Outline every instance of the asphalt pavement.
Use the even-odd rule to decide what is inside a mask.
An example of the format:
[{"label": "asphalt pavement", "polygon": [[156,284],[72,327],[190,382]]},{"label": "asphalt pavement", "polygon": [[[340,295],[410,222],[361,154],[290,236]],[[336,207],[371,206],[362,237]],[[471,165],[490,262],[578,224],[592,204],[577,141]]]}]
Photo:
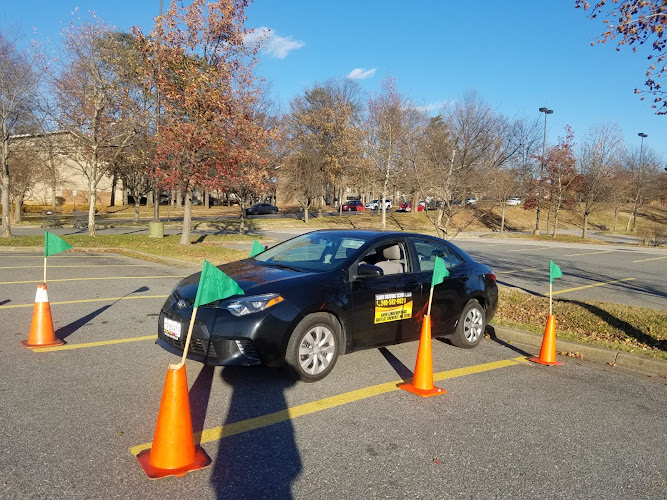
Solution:
[{"label": "asphalt pavement", "polygon": [[667,377],[627,370],[619,356],[590,363],[588,354],[558,341],[559,351],[569,350],[577,357],[559,356],[563,366],[545,367],[524,360],[537,352],[531,341],[498,328],[474,350],[459,349],[445,342],[433,342],[434,382],[447,393],[427,400],[397,389],[397,384],[412,377],[417,342],[343,355],[330,376],[315,384],[293,383],[281,371],[259,367],[207,368],[191,360],[186,361],[193,432],[214,463],[208,468],[179,478],[147,480],[134,455],[152,442],[167,366],[179,359],[154,344],[157,314],[169,291],[189,269],[137,260],[108,253],[64,253],[49,258],[48,291],[57,336],[67,342],[62,348],[37,352],[23,348],[32,313],[36,284],[42,280],[42,254],[24,249],[2,250],[0,294],[0,319],[5,326],[0,352],[3,361],[0,454],[0,498],[372,498],[661,498],[667,490],[667,421]]}]

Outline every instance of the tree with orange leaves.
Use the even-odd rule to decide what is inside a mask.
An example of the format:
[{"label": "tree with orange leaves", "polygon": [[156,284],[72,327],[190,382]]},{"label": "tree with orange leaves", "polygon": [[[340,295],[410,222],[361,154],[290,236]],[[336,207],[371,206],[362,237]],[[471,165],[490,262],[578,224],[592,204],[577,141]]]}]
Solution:
[{"label": "tree with orange leaves", "polygon": [[[182,186],[185,191],[185,208],[181,244],[190,244],[193,189],[198,188],[228,190],[243,187],[257,188],[266,178],[266,163],[261,154],[269,133],[259,123],[255,116],[255,109],[260,93],[253,71],[258,47],[243,43],[248,30],[243,27],[248,0],[195,0],[186,5],[182,0],[173,0],[165,16],[158,17],[154,31],[148,36],[136,31],[139,46],[145,55],[149,82],[157,89],[161,97],[162,113],[158,124],[156,161],[158,182],[168,187]],[[245,209],[242,195],[241,211]]]}]

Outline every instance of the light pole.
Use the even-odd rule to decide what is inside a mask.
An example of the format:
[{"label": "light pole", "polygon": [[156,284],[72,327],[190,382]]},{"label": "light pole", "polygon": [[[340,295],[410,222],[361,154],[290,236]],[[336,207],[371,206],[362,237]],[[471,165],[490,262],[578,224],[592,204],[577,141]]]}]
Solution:
[{"label": "light pole", "polygon": [[638,133],[638,135],[641,139],[640,148],[640,150],[639,167],[641,171],[642,165],[642,160],[643,146],[643,142],[644,138],[648,137],[648,135],[642,132]]},{"label": "light pole", "polygon": [[536,223],[534,232],[535,236],[540,234],[539,224],[540,222],[540,214],[542,195],[542,179],[544,168],[545,147],[546,141],[546,134],[547,114],[553,114],[553,110],[549,109],[545,107],[540,107],[539,112],[545,113],[544,122],[543,152],[541,160],[541,167],[538,188],[538,194],[536,216]]}]

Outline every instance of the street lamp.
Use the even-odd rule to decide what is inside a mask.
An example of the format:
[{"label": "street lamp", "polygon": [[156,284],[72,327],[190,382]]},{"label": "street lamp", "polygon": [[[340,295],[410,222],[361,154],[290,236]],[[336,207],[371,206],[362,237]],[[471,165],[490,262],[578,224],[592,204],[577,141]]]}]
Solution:
[{"label": "street lamp", "polygon": [[639,165],[640,171],[642,167],[642,160],[643,146],[643,142],[644,138],[648,137],[648,135],[642,132],[638,133],[638,136],[641,137],[640,152]]},{"label": "street lamp", "polygon": [[549,109],[545,107],[541,107],[538,111],[545,114],[544,121],[543,153],[541,160],[541,168],[538,189],[538,194],[536,216],[536,223],[534,232],[535,236],[540,234],[539,224],[540,222],[540,214],[542,195],[542,179],[544,168],[545,147],[546,141],[546,133],[547,115],[553,114],[553,110]]}]

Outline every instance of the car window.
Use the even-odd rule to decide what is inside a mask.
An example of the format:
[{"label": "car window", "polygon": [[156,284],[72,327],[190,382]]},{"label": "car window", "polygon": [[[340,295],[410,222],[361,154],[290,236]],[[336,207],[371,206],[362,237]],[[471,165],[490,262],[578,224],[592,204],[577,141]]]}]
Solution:
[{"label": "car window", "polygon": [[279,244],[256,256],[255,260],[271,265],[278,265],[283,264],[287,266],[310,271],[329,271],[339,266],[349,257],[356,254],[366,241],[363,237],[353,237],[335,233],[320,233],[316,234],[306,234]]},{"label": "car window", "polygon": [[393,274],[399,274],[411,272],[404,243],[400,242],[391,242],[375,246],[366,252],[359,262],[361,262],[381,267],[384,275]]},{"label": "car window", "polygon": [[434,269],[435,259],[436,256],[442,258],[445,263],[447,269],[452,269],[464,261],[446,246],[437,242],[428,240],[415,240],[414,243],[417,253],[420,269],[420,271],[431,271]]}]

